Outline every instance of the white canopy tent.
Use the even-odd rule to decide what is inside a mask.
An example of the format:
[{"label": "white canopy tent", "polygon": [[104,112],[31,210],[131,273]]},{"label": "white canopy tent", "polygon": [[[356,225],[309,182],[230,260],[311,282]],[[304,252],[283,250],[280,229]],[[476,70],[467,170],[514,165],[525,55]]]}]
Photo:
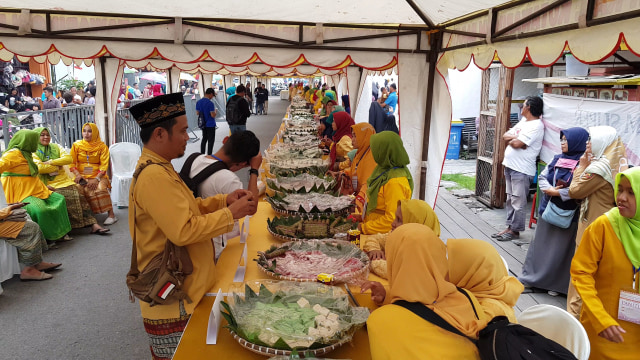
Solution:
[{"label": "white canopy tent", "polygon": [[640,15],[640,4],[634,0],[612,0],[605,2],[590,0],[518,0],[505,3],[501,0],[408,0],[391,3],[380,0],[328,0],[321,3],[301,2],[294,4],[272,0],[262,0],[259,7],[247,0],[211,5],[201,0],[176,3],[160,0],[154,2],[114,0],[107,3],[75,3],[67,5],[49,0],[7,0],[0,7],[0,60],[7,60],[16,55],[22,60],[32,58],[39,61],[95,63],[98,85],[106,90],[97,97],[97,119],[108,141],[113,141],[116,91],[125,66],[167,69],[171,89],[176,86],[180,71],[203,74],[204,81],[210,81],[213,73],[243,75],[277,76],[326,74],[350,95],[352,114],[363,113],[358,108],[367,75],[396,69],[400,96],[399,119],[401,134],[411,159],[410,167],[416,184],[414,195],[434,204],[447,145],[451,114],[451,102],[447,87],[447,68],[464,69],[472,60],[482,69],[496,59],[513,68],[526,59],[541,67],[552,64],[568,47],[579,60],[598,63],[622,45],[638,55],[640,51],[640,27],[634,25]]}]

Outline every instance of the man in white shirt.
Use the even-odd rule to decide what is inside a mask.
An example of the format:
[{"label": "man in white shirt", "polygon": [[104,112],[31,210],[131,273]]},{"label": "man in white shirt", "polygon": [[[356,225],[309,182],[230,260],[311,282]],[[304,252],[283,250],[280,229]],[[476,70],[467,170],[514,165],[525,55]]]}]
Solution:
[{"label": "man in white shirt", "polygon": [[541,148],[544,135],[544,126],[540,117],[543,112],[543,103],[542,98],[535,96],[526,98],[522,112],[523,119],[503,135],[503,140],[507,142],[503,163],[504,167],[506,191],[507,197],[506,202],[507,218],[506,222],[507,228],[501,232],[491,235],[499,241],[508,241],[519,238],[519,233],[525,229],[526,216],[528,212],[526,208],[529,188],[537,169],[536,160]]},{"label": "man in white shirt", "polygon": [[[208,166],[216,162],[221,161],[225,163],[227,169],[219,170],[198,185],[198,193],[200,197],[205,198],[219,194],[226,194],[243,188],[243,184],[235,173],[244,168],[249,167],[250,176],[247,190],[251,191],[256,199],[260,196],[257,184],[259,174],[258,170],[262,162],[262,157],[260,153],[260,142],[253,132],[250,131],[234,132],[218,151],[212,155],[201,155],[194,160],[190,170],[189,175],[192,179]],[[233,231],[227,234],[214,238],[215,253],[217,259],[225,246],[226,240],[234,237],[239,234],[237,221]]]}]

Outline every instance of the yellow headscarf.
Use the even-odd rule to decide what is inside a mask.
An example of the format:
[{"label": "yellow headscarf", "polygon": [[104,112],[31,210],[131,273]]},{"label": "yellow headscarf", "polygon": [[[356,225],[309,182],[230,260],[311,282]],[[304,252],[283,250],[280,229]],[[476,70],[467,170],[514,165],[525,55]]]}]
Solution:
[{"label": "yellow headscarf", "polygon": [[485,313],[489,319],[502,315],[509,317],[511,321],[515,321],[515,315],[513,309],[524,287],[515,277],[510,276],[497,250],[489,243],[475,239],[448,239],[446,246],[448,251],[449,273],[449,281],[457,286],[472,292],[483,306]]},{"label": "yellow headscarf", "polygon": [[101,140],[99,130],[96,124],[92,123],[85,123],[82,128],[83,130],[87,125],[91,127],[92,132],[92,136],[90,141],[88,142],[84,139],[76,141],[74,144],[84,151],[89,152],[95,152],[106,148],[106,144]]},{"label": "yellow headscarf", "polygon": [[435,212],[429,204],[424,201],[415,199],[399,200],[402,216],[403,224],[416,223],[425,225],[432,229],[436,236],[439,237],[441,232],[440,227],[439,220]]},{"label": "yellow headscarf", "polygon": [[[448,262],[446,256],[446,248],[444,244],[429,227],[419,224],[407,224],[400,227],[390,234],[387,242],[386,253],[390,288],[387,296],[390,302],[401,300],[412,302],[419,302],[430,308],[450,324],[455,327],[467,336],[477,338],[478,331],[486,326],[487,320],[478,320],[469,301],[466,296],[459,292],[454,284],[446,280],[448,276]],[[479,314],[483,314],[483,309],[477,309]]]}]

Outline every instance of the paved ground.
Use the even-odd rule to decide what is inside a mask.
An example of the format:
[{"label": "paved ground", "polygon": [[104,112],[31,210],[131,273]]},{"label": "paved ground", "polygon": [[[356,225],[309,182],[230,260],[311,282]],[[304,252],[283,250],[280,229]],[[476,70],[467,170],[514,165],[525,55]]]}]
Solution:
[{"label": "paved ground", "polygon": [[[115,209],[120,221],[111,226],[112,235],[103,237],[88,234],[84,231],[74,232],[75,241],[61,244],[59,249],[49,251],[45,255],[46,261],[63,262],[63,269],[55,274],[55,279],[40,283],[21,283],[17,277],[2,283],[5,292],[0,296],[0,325],[2,332],[0,339],[1,359],[54,359],[149,359],[147,339],[142,326],[138,305],[129,303],[127,290],[124,279],[129,267],[131,244],[127,221],[128,209]],[[248,122],[248,129],[254,131],[261,141],[261,148],[266,149],[281,122],[287,103],[273,96],[270,100],[270,116],[252,116]],[[485,222],[474,222],[477,226],[486,222],[498,230],[503,227],[505,217],[504,210],[493,210],[474,212]],[[445,173],[460,173],[473,175],[475,171],[475,160],[451,160],[445,164]],[[214,151],[219,148],[228,131],[227,123],[219,123]],[[503,244],[505,251],[514,253],[513,258],[523,258],[524,250],[511,244]],[[199,141],[188,144],[187,154],[200,150]],[[492,228],[484,228],[484,232],[472,231],[471,237],[486,237]],[[461,218],[471,219],[474,215],[463,207],[455,211],[464,214]],[[454,232],[462,227],[459,222],[450,222],[449,231]],[[248,171],[242,171],[238,174],[246,185]],[[523,308],[536,304],[523,297]],[[178,159],[172,163],[179,170],[184,160]],[[534,230],[526,230],[524,237],[531,237]],[[441,212],[442,221],[447,221],[446,214]],[[105,215],[97,217],[99,221],[104,221]],[[449,204],[457,199],[450,196]],[[448,205],[443,201],[440,208]],[[539,297],[547,294],[535,294]]]},{"label": "paved ground", "polygon": [[[54,279],[43,282],[20,282],[18,276],[1,284],[5,292],[0,297],[0,354],[2,360],[23,359],[55,360],[72,359],[149,359],[146,335],[143,328],[138,305],[129,302],[127,289],[124,280],[130,264],[131,244],[127,221],[128,209],[115,209],[119,221],[111,227],[112,236],[88,235],[86,230],[73,232],[74,240],[60,245],[59,249],[45,252],[46,261],[63,262],[63,269],[54,274]],[[270,100],[270,114],[266,116],[252,116],[248,122],[248,129],[254,131],[261,141],[261,148],[266,148],[279,127],[288,103],[273,96]],[[226,123],[219,123],[214,151],[221,147],[223,137],[229,132]],[[199,151],[199,141],[188,145],[187,154]],[[246,184],[248,171],[241,171],[240,176]],[[184,160],[176,160],[173,165],[179,170]],[[97,216],[99,222],[105,221],[106,215]]]},{"label": "paved ground", "polygon": [[[456,195],[463,202],[476,214],[483,220],[496,229],[501,230],[505,228],[506,211],[504,208],[500,209],[490,209],[475,199],[472,192],[462,188],[462,190],[450,190],[452,194]],[[475,177],[476,171],[476,159],[466,160],[461,159],[459,160],[446,160],[443,169],[443,174],[461,174]],[[526,242],[530,242],[533,238],[535,230],[535,224],[532,230],[528,228],[520,234],[520,240]],[[455,183],[442,181],[440,187],[451,188]],[[532,205],[531,198],[527,205],[528,215]],[[529,247],[525,243],[522,247],[525,252]]]}]

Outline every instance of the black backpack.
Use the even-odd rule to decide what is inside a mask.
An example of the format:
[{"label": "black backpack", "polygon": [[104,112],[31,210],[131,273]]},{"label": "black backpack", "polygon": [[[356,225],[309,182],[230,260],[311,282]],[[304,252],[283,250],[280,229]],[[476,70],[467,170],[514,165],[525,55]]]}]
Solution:
[{"label": "black backpack", "polygon": [[[578,360],[571,352],[559,344],[526,327],[516,324],[510,323],[506,316],[497,316],[489,322],[486,328],[480,331],[478,340],[467,338],[477,346],[482,360]],[[394,302],[395,305],[401,306],[411,311],[425,320],[446,330],[466,338],[464,334],[422,303],[409,302],[402,300]],[[469,298],[465,291],[459,288],[459,291]]]},{"label": "black backpack", "polygon": [[479,339],[477,344],[482,360],[506,359],[521,360],[578,360],[570,351],[554,341],[545,337],[531,329],[518,324],[510,323],[506,316],[498,316],[491,320],[485,329],[481,330],[479,334]]},{"label": "black backpack", "polygon": [[192,178],[190,176],[191,168],[193,163],[196,158],[203,154],[197,153],[193,153],[188,157],[183,166],[179,174],[181,178],[193,193],[194,197],[198,197],[198,186],[204,181],[219,170],[228,169],[227,165],[223,161],[218,161],[214,163],[209,165]]},{"label": "black backpack", "polygon": [[226,120],[229,125],[238,125],[240,122],[240,117],[241,113],[239,110],[238,105],[242,97],[238,95],[233,95],[228,101],[226,107]]}]

